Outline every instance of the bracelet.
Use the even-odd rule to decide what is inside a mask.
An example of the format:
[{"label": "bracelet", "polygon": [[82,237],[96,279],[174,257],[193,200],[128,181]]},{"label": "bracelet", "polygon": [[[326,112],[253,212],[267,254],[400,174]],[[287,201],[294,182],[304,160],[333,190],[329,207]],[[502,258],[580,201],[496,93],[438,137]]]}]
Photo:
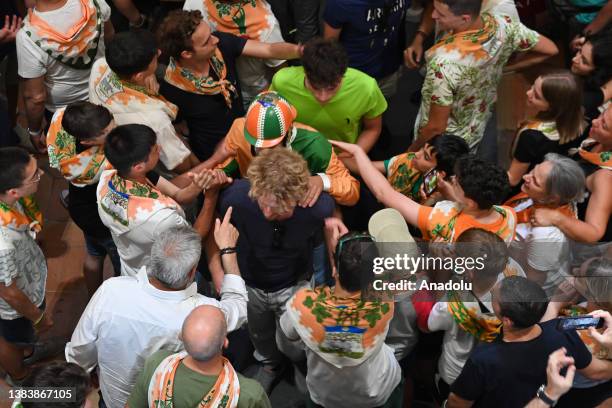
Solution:
[{"label": "bracelet", "polygon": [[237,247],[227,247],[220,250],[220,255],[222,256],[228,254],[236,253],[237,251]]},{"label": "bracelet", "polygon": [[429,34],[424,31],[420,29],[415,32],[415,37],[417,34],[421,34],[425,40],[428,36],[429,38]]},{"label": "bracelet", "polygon": [[33,324],[34,327],[36,327],[42,320],[45,314],[45,311],[43,310],[40,316]]},{"label": "bracelet", "polygon": [[33,130],[28,127],[27,130],[29,136],[34,137],[38,137],[42,135],[42,129],[37,130]]},{"label": "bracelet", "polygon": [[140,14],[140,19],[138,23],[131,23],[128,25],[132,28],[142,28],[146,21],[146,16],[145,16],[142,14]]}]

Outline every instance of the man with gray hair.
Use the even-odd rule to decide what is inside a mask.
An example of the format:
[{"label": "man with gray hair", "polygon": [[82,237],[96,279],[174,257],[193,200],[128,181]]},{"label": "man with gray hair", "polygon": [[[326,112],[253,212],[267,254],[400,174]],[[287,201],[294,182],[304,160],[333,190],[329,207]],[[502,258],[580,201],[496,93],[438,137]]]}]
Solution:
[{"label": "man with gray hair", "polygon": [[[131,394],[127,406],[133,408],[156,406],[165,406],[170,400],[175,407],[198,407],[202,401],[207,401],[206,406],[222,406],[242,408],[270,408],[271,404],[261,385],[256,381],[238,374],[227,359],[222,356],[222,349],[228,346],[226,321],[219,309],[207,305],[197,307],[188,315],[183,324],[181,335],[186,351],[176,353],[166,350],[160,350],[148,358]],[[224,400],[224,404],[218,403]]]},{"label": "man with gray hair", "polygon": [[[240,275],[235,252],[221,257],[225,273],[221,290],[221,301],[197,294],[197,286],[194,279],[201,251],[201,237],[189,226],[179,226],[167,230],[160,234],[153,245],[149,265],[142,268],[136,276],[111,278],[103,283],[92,298],[82,316],[66,348],[66,361],[77,363],[90,372],[98,365],[101,392],[107,408],[123,408],[147,357],[161,349],[175,352],[182,349],[183,345],[178,335],[184,318],[197,306],[208,305],[217,309],[219,316],[224,317],[224,330],[232,331],[238,328],[247,320],[247,294],[245,284]],[[227,212],[223,221],[217,220],[214,231],[215,240],[220,248],[236,247],[238,232],[230,223],[231,211]]]}]

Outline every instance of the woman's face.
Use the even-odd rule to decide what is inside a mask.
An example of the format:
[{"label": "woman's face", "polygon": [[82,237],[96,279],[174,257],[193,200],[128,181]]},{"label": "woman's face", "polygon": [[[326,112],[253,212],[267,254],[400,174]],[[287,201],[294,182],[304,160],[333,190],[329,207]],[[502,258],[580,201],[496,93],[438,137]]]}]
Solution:
[{"label": "woman's face", "polygon": [[552,167],[551,162],[545,161],[535,166],[535,167],[528,173],[523,176],[524,181],[521,187],[522,192],[526,193],[531,199],[537,202],[545,202],[549,201],[548,193],[546,187],[547,179]]},{"label": "woman's face", "polygon": [[572,60],[571,71],[576,75],[585,77],[591,75],[595,69],[595,65],[593,63],[593,48],[591,42],[586,42],[576,53]]},{"label": "woman's face", "polygon": [[528,110],[535,113],[538,112],[543,112],[547,111],[550,107],[549,103],[547,102],[542,93],[542,77],[538,77],[530,89],[526,93],[527,98],[526,103]]},{"label": "woman's face", "polygon": [[597,118],[593,120],[589,136],[593,139],[602,144],[606,146],[612,145],[612,107],[610,107],[605,111]]}]

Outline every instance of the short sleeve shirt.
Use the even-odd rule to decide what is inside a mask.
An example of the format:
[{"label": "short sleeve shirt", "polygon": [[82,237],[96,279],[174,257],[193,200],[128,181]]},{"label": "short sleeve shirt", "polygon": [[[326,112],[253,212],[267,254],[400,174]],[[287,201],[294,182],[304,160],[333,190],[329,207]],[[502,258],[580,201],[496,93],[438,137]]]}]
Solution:
[{"label": "short sleeve shirt", "polygon": [[[482,44],[482,51],[478,58],[461,48],[452,49],[452,44],[438,47],[426,54],[427,73],[422,89],[422,99],[414,130],[415,134],[428,123],[431,104],[452,108],[447,125],[446,132],[464,138],[472,150],[476,148],[483,136],[484,130],[496,99],[497,87],[502,75],[503,67],[514,52],[528,51],[536,45],[539,38],[539,34],[507,16],[499,15],[494,16],[486,13],[482,15],[485,26],[491,33],[491,37]],[[452,36],[445,41],[451,41]]]},{"label": "short sleeve shirt", "polygon": [[282,69],[273,76],[271,89],[279,93],[289,101],[297,110],[298,114],[296,121],[315,128],[328,139],[356,143],[362,127],[362,119],[372,119],[381,115],[387,108],[387,103],[375,79],[357,70],[350,68],[346,72],[339,90],[334,97],[323,106],[316,100],[310,91],[306,89],[304,84],[305,76],[303,67],[291,67]]},{"label": "short sleeve shirt", "polygon": [[[46,109],[52,112],[75,102],[88,100],[88,84],[90,73],[89,69],[80,70],[65,65],[48,55],[30,39],[24,30],[19,30],[16,39],[19,77],[29,79],[44,76],[45,85],[48,93],[45,103]],[[50,25],[56,29],[63,28],[66,22],[76,21],[81,17],[80,10],[80,0],[68,0],[65,5],[58,9],[41,13],[33,10]],[[111,10],[105,0],[97,0],[103,21],[109,21]],[[97,51],[96,59],[104,56],[104,40],[102,32]]]},{"label": "short sleeve shirt", "polygon": [[493,210],[497,212],[500,216],[497,221],[489,224],[484,224],[477,221],[472,217],[462,212],[459,204],[449,201],[442,201],[437,203],[434,207],[421,206],[418,215],[418,227],[422,231],[424,239],[434,242],[455,242],[460,235],[465,231],[472,228],[481,228],[494,233],[504,240],[508,244],[512,241],[515,235],[516,225],[516,214],[512,208],[504,206],[493,206]]},{"label": "short sleeve shirt", "polygon": [[333,28],[341,30],[339,40],[345,48],[349,57],[349,65],[379,80],[395,72],[402,63],[402,52],[404,48],[404,19],[407,7],[411,4],[409,0],[328,0],[325,6],[324,21]]},{"label": "short sleeve shirt", "polygon": [[[176,371],[173,405],[179,407],[197,407],[202,399],[214,385],[218,378],[211,376],[203,375],[192,370],[180,363]],[[148,406],[148,392],[149,384],[157,367],[167,357],[175,353],[165,350],[160,350],[150,356],[147,360],[128,401],[128,405],[135,408]],[[240,386],[240,391],[237,408],[271,408],[270,402],[261,385],[256,381],[238,374],[238,378]]]},{"label": "short sleeve shirt", "polygon": [[557,318],[541,324],[542,332],[538,337],[529,341],[519,342],[511,342],[497,341],[493,343],[483,343],[477,346],[468,360],[460,375],[451,387],[451,391],[467,401],[475,401],[473,407],[493,407],[506,408],[523,407],[534,397],[540,385],[546,383],[546,370],[549,354],[562,347],[566,348],[568,355],[574,358],[576,368],[580,370],[585,368],[591,363],[592,355],[574,330],[567,332],[556,330]]},{"label": "short sleeve shirt", "polygon": [[179,107],[178,121],[185,120],[189,129],[189,139],[190,147],[199,160],[204,161],[212,155],[218,142],[224,137],[235,119],[244,115],[242,99],[240,91],[240,87],[237,83],[236,64],[236,59],[241,55],[247,40],[230,34],[216,32],[213,34],[219,38],[218,47],[222,54],[227,67],[227,80],[234,84],[237,90],[236,98],[232,99],[232,108],[228,108],[223,94],[211,95],[205,95],[188,92],[162,81],[160,85],[160,92],[166,99]]},{"label": "short sleeve shirt", "polygon": [[[36,307],[40,306],[44,300],[47,275],[47,269],[46,260],[42,251],[30,234],[26,231],[17,231],[0,225],[0,282],[7,286],[15,284]],[[0,319],[12,320],[22,316],[9,305],[4,299],[0,298]]]}]

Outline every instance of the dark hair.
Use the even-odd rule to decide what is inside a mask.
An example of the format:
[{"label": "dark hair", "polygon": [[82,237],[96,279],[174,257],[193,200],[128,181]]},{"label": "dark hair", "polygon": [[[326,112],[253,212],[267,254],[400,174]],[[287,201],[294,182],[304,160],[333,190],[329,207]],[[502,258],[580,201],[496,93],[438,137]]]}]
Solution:
[{"label": "dark hair", "polygon": [[201,12],[198,10],[184,11],[186,10],[175,10],[170,12],[162,22],[157,31],[157,37],[158,43],[164,57],[171,57],[178,60],[182,51],[189,51],[193,50],[193,45],[191,37],[203,19]]},{"label": "dark hair", "polygon": [[83,406],[91,386],[90,378],[87,372],[77,364],[60,361],[52,361],[37,369],[27,377],[23,385],[27,387],[46,388],[53,387],[72,388],[74,393],[74,400],[71,402],[53,402],[37,403],[24,401],[22,404],[24,408],[36,407],[55,408],[79,408]]},{"label": "dark hair", "polygon": [[612,78],[612,30],[608,30],[591,37],[587,38],[587,42],[590,42],[592,46],[592,61],[595,68],[592,74],[586,78],[586,85],[592,89],[596,89],[604,85],[609,80]]},{"label": "dark hair", "polygon": [[456,160],[455,171],[458,183],[463,190],[466,197],[474,200],[477,204],[479,209],[489,209],[495,204],[500,204],[507,195],[509,191],[509,181],[507,172],[497,165],[484,160],[472,155],[466,155]]},{"label": "dark hair", "polygon": [[505,270],[509,259],[509,249],[505,242],[497,235],[489,231],[479,228],[472,228],[463,232],[458,238],[455,247],[455,254],[459,257],[475,259],[480,258],[485,258],[484,268],[477,270],[477,278],[481,276],[493,278],[497,276]]},{"label": "dark hair", "polygon": [[548,306],[548,299],[544,290],[538,284],[523,277],[515,276],[503,278],[498,289],[498,299],[500,310],[500,315],[510,319],[516,328],[528,328],[539,322],[543,316]]},{"label": "dark hair", "polygon": [[340,43],[334,40],[327,40],[320,38],[316,38],[307,42],[304,47],[303,55],[301,60],[303,65],[306,76],[311,85],[316,88],[326,88],[337,85],[344,75],[348,67],[348,57],[345,50]]},{"label": "dark hair", "polygon": [[112,115],[106,107],[100,105],[96,105],[88,102],[78,102],[67,106],[64,112],[62,120],[62,126],[65,131],[76,138],[78,142],[91,139],[98,137],[111,122],[113,119]]},{"label": "dark hair", "polygon": [[461,137],[449,134],[441,134],[435,136],[427,142],[434,150],[437,164],[436,169],[445,172],[447,177],[453,175],[456,161],[460,157],[469,154],[469,146],[465,140]]},{"label": "dark hair", "polygon": [[107,46],[105,53],[106,60],[111,70],[121,78],[127,79],[140,72],[145,71],[157,55],[157,47],[154,35],[149,31],[140,29],[116,34]]},{"label": "dark hair", "polygon": [[31,159],[30,154],[24,149],[20,147],[8,147],[4,148],[0,148],[0,193],[4,194],[7,191],[21,186],[25,178],[25,170]]},{"label": "dark hair", "polygon": [[130,124],[116,127],[108,134],[104,147],[104,152],[106,157],[116,170],[121,177],[127,177],[132,167],[136,164],[146,161],[153,147],[156,143],[156,134],[150,127],[139,124]]},{"label": "dark hair", "polygon": [[452,13],[457,16],[465,14],[468,14],[472,16],[478,16],[480,15],[482,0],[440,0],[440,2],[447,5]]},{"label": "dark hair", "polygon": [[[378,256],[378,252],[372,238],[367,234],[355,232],[349,232],[341,236],[335,249],[335,261],[339,279],[341,286],[346,290],[350,292],[356,292],[367,286],[373,278],[373,268],[374,258]],[[364,245],[364,243],[373,243],[369,245]]]},{"label": "dark hair", "polygon": [[537,114],[538,118],[547,121],[555,121],[556,127],[560,137],[559,144],[566,144],[579,137],[582,133],[584,125],[583,92],[583,87],[581,81],[569,71],[563,70],[540,76],[542,80],[541,86],[543,97],[549,105],[549,110]]}]

